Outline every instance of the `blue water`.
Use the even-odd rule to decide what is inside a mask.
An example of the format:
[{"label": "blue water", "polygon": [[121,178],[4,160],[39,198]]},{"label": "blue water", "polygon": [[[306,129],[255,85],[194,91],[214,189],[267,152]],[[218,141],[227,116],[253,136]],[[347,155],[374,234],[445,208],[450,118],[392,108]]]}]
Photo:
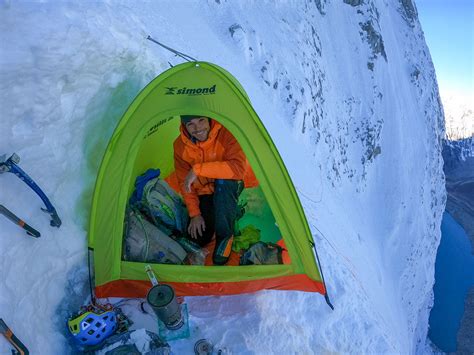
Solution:
[{"label": "blue water", "polygon": [[471,253],[471,247],[469,237],[461,226],[453,219],[451,215],[445,212],[443,218],[441,227],[442,235],[440,244],[437,255],[435,267],[434,304],[430,314],[429,323],[429,337],[443,352],[452,352],[456,351],[456,338],[464,311],[464,303],[468,291],[474,284],[474,257]]}]

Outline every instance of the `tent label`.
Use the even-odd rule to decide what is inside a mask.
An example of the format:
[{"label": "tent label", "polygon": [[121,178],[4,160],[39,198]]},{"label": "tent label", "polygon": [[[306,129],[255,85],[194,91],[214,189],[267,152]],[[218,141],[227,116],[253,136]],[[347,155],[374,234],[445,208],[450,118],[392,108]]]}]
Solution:
[{"label": "tent label", "polygon": [[164,95],[186,95],[190,96],[203,95],[215,94],[216,92],[216,84],[214,84],[214,85],[210,87],[198,88],[189,88],[185,87],[178,89],[178,87],[168,87],[164,88],[167,90]]}]

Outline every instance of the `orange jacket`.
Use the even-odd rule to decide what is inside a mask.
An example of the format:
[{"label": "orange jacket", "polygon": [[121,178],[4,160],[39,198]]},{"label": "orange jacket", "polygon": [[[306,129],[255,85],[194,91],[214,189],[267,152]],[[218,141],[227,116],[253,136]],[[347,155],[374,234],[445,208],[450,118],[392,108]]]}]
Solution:
[{"label": "orange jacket", "polygon": [[[212,194],[214,191],[214,179],[222,179],[243,180],[246,187],[258,186],[258,182],[240,146],[237,141],[229,131],[216,121],[211,120],[210,130],[207,141],[201,142],[199,141],[193,142],[183,125],[180,126],[181,133],[174,143],[174,163],[176,176],[180,187],[180,191],[187,206],[190,217],[196,216],[200,214],[198,195]],[[197,176],[197,178],[191,187],[192,192],[186,193],[184,186],[184,181],[191,168]]]}]

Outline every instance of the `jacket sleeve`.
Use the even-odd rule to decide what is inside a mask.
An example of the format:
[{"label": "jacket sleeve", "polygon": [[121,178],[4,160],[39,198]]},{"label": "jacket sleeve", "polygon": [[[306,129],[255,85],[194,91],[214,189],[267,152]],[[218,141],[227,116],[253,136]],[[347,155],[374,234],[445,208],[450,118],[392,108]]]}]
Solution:
[{"label": "jacket sleeve", "polygon": [[194,173],[199,176],[216,179],[222,179],[243,180],[246,167],[246,157],[236,139],[228,132],[224,132],[221,141],[224,149],[224,153],[222,161],[199,163],[192,166]]},{"label": "jacket sleeve", "polygon": [[191,165],[184,160],[181,155],[181,150],[175,144],[174,149],[174,163],[176,175],[179,185],[180,192],[184,199],[189,215],[191,218],[201,214],[199,206],[199,198],[196,192],[192,190],[190,193],[186,192],[184,186],[184,181],[187,175],[191,169]]}]

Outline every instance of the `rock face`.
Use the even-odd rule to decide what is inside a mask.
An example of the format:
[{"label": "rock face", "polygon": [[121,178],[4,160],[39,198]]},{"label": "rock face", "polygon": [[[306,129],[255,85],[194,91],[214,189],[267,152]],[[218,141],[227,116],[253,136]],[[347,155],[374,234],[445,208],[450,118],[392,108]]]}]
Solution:
[{"label": "rock face", "polygon": [[363,0],[344,0],[344,3],[348,4],[352,6],[358,6],[362,4],[363,2]]},{"label": "rock face", "polygon": [[402,10],[404,15],[409,21],[413,22],[417,21],[418,14],[412,0],[400,0]]}]

